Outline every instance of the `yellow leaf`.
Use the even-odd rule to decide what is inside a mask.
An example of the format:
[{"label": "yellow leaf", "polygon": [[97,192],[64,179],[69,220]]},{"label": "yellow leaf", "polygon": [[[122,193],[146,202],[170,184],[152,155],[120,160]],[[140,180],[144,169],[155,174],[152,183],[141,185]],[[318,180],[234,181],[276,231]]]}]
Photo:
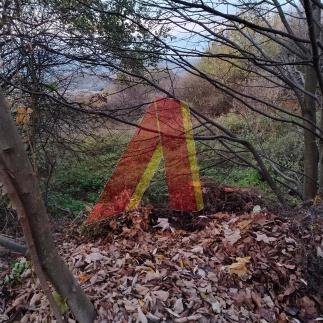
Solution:
[{"label": "yellow leaf", "polygon": [[247,220],[249,219],[245,220],[243,220],[238,223],[237,226],[241,231],[246,231],[250,226],[250,224],[254,221],[251,219]]},{"label": "yellow leaf", "polygon": [[230,274],[235,274],[239,276],[240,277],[244,276],[248,273],[248,269],[246,266],[246,264],[250,262],[250,256],[246,257],[238,257],[236,258],[236,262],[228,266],[228,270]]},{"label": "yellow leaf", "polygon": [[28,124],[30,120],[30,116],[33,111],[31,108],[22,107],[18,107],[16,113],[16,123],[19,125],[23,125]]}]

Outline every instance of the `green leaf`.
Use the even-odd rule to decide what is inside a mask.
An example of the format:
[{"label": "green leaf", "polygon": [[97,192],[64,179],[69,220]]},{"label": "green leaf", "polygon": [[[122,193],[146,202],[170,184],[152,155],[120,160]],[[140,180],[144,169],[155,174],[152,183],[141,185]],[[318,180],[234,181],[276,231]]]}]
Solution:
[{"label": "green leaf", "polygon": [[56,303],[57,304],[61,314],[65,314],[68,310],[69,308],[67,304],[66,299],[61,296],[60,294],[55,291],[52,294],[53,297]]}]

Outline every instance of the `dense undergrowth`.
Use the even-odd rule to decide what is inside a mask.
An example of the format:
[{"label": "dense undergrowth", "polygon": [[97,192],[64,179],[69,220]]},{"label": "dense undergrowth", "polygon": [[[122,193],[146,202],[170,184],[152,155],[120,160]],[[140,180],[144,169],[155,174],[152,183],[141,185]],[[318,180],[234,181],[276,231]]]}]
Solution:
[{"label": "dense undergrowth", "polygon": [[[218,118],[217,121],[229,129],[237,136],[247,140],[253,144],[260,154],[272,176],[276,179],[282,180],[282,174],[293,181],[288,183],[291,187],[301,192],[302,180],[300,175],[302,172],[302,151],[300,150],[302,146],[302,134],[296,128],[291,125],[273,122],[267,118],[258,115],[229,113]],[[215,167],[210,167],[209,159],[212,155],[214,151],[210,148],[209,158],[201,158],[201,173],[209,178],[213,179],[221,183],[241,187],[251,187],[258,188],[267,195],[274,196],[267,184],[261,177],[259,173],[256,169],[248,167],[242,167],[233,162],[226,160],[219,161]],[[254,162],[248,153],[240,154],[250,161]],[[289,200],[293,204],[297,203],[297,199],[287,195]],[[218,143],[216,143],[211,147],[217,149],[221,148]],[[291,191],[285,187],[280,188],[286,193]],[[225,155],[229,159],[232,155]],[[202,161],[207,160],[207,162]]]}]

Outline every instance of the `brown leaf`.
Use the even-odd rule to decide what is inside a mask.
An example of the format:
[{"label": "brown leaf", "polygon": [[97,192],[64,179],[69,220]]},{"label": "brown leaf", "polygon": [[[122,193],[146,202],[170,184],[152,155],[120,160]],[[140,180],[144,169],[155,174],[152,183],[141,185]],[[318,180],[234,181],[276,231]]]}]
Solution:
[{"label": "brown leaf", "polygon": [[93,252],[89,254],[85,257],[85,261],[88,263],[100,261],[104,259],[104,257],[101,253],[97,252]]},{"label": "brown leaf", "polygon": [[15,299],[15,300],[12,305],[13,308],[15,308],[23,304],[27,299],[29,295],[30,294],[22,294],[22,295]]},{"label": "brown leaf", "polygon": [[39,304],[40,301],[42,297],[42,294],[38,293],[35,293],[32,297],[29,303],[29,304],[31,307],[35,307],[38,303]]},{"label": "brown leaf", "polygon": [[91,277],[91,276],[87,274],[81,273],[78,277],[78,279],[80,282],[82,284],[88,281]]},{"label": "brown leaf", "polygon": [[313,318],[316,316],[317,312],[315,305],[315,304],[316,303],[307,296],[303,296],[298,302],[299,306],[300,306],[302,311],[308,319],[309,318]]},{"label": "brown leaf", "polygon": [[154,291],[150,293],[155,296],[157,298],[165,302],[168,298],[169,296],[169,292],[161,290],[157,290],[159,291]]},{"label": "brown leaf", "polygon": [[147,273],[145,278],[145,282],[148,282],[156,279],[160,279],[162,277],[160,273],[157,271],[158,272],[150,271],[148,272]]},{"label": "brown leaf", "polygon": [[225,240],[231,245],[233,245],[241,238],[240,231],[239,229],[233,230],[232,230],[229,228],[225,228],[224,231]]},{"label": "brown leaf", "polygon": [[257,232],[255,233],[256,235],[256,240],[258,241],[262,241],[268,244],[270,244],[272,242],[276,241],[277,239],[272,237],[268,237],[268,236],[262,233]]},{"label": "brown leaf", "polygon": [[203,247],[199,245],[198,245],[194,247],[191,251],[194,253],[198,253],[203,254]]},{"label": "brown leaf", "polygon": [[181,314],[184,310],[183,301],[182,303],[182,298],[178,298],[180,299],[177,299],[174,305],[174,312],[179,313],[177,314]]},{"label": "brown leaf", "polygon": [[236,258],[236,262],[231,264],[232,265],[227,266],[228,270],[230,274],[235,274],[239,276],[240,277],[244,276],[248,273],[248,269],[246,266],[246,264],[250,262],[251,257],[249,256],[245,257],[238,257]]},{"label": "brown leaf", "polygon": [[24,125],[29,123],[30,121],[30,116],[33,111],[31,108],[23,107],[18,107],[16,113],[16,123],[19,125]]},{"label": "brown leaf", "polygon": [[254,221],[251,219],[245,219],[247,220],[243,220],[238,223],[237,226],[241,231],[246,231],[250,226],[250,224]]},{"label": "brown leaf", "polygon": [[261,307],[261,298],[259,294],[253,291],[251,293],[251,297],[256,306],[259,308]]}]

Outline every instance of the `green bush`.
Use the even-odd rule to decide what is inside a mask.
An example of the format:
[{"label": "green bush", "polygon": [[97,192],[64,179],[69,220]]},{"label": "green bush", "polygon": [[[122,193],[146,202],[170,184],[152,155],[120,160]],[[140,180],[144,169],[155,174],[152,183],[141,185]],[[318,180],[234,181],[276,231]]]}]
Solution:
[{"label": "green bush", "polygon": [[[98,198],[104,187],[104,185],[111,175],[116,166],[129,139],[129,134],[121,136],[117,136],[110,138],[104,144],[91,141],[84,143],[83,153],[75,154],[67,154],[60,160],[57,166],[52,179],[48,196],[48,207],[52,215],[59,215],[65,212],[72,213],[78,213],[84,210],[88,204],[90,207]],[[164,163],[162,162],[152,180],[149,187],[145,193],[142,201],[147,204],[152,203],[158,205],[165,205],[167,202],[167,189],[165,181]]]},{"label": "green bush", "polygon": [[246,168],[238,167],[234,168],[230,167],[226,168],[222,167],[216,167],[218,168],[208,169],[201,174],[207,178],[212,179],[216,182],[225,185],[238,187],[245,188],[252,187],[260,189],[263,191],[268,191],[269,189],[267,183],[262,180],[257,170],[250,168]]},{"label": "green bush", "polygon": [[96,143],[92,141],[85,142],[81,153],[76,154],[70,153],[64,155],[58,163],[54,172],[50,186],[48,197],[48,206],[52,214],[60,214],[64,209],[73,212],[78,212],[83,211],[87,204],[91,204],[95,202],[99,196],[103,188],[105,183],[110,176],[122,153],[126,142],[126,138],[121,136],[109,138],[106,143]]}]

